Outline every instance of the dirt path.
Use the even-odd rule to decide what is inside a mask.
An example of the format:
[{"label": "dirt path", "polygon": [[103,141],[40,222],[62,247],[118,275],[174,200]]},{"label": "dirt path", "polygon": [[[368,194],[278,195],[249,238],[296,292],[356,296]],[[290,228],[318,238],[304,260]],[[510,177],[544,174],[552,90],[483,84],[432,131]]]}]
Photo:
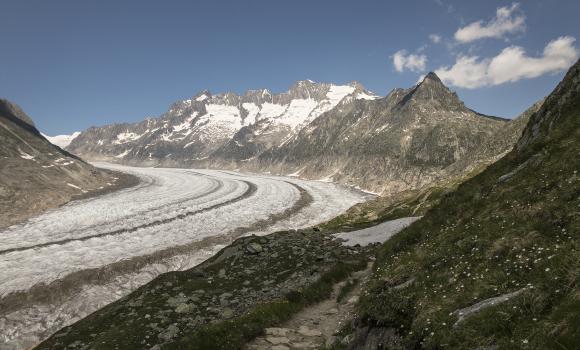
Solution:
[{"label": "dirt path", "polygon": [[[350,322],[354,316],[354,310],[360,291],[361,282],[365,280],[371,271],[372,263],[369,263],[367,269],[355,273],[347,280],[335,285],[331,298],[307,308],[294,316],[287,322],[276,328],[267,328],[264,335],[247,344],[244,350],[264,350],[317,349],[325,345],[330,345],[336,341],[336,333],[343,327],[346,322]],[[337,300],[344,286],[353,282],[357,283],[352,290],[339,302]]]}]

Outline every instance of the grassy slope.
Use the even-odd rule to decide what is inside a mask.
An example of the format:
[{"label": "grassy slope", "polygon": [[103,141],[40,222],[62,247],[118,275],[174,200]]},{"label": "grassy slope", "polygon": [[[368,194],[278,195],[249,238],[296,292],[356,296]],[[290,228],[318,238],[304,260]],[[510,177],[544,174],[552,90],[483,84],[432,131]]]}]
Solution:
[{"label": "grassy slope", "polygon": [[[544,109],[560,116],[547,133],[547,125],[542,125],[539,138],[518,152],[514,151],[442,199],[440,204],[427,213],[424,218],[400,233],[381,247],[373,278],[360,304],[364,320],[368,325],[397,328],[406,348],[490,348],[575,349],[580,342],[580,291],[578,284],[580,265],[579,241],[580,171],[580,97],[576,89],[566,104],[558,106],[559,96],[553,94]],[[457,319],[453,312],[482,300],[525,288],[525,292],[510,301],[484,310],[453,327]],[[505,182],[498,182],[499,177],[511,172],[528,160],[527,165]],[[398,289],[391,288],[411,279],[416,279],[409,287]]]},{"label": "grassy slope", "polygon": [[[314,230],[303,230],[296,232],[281,231],[264,237],[242,237],[196,268],[163,274],[125,297],[99,310],[68,327],[62,329],[36,347],[36,349],[65,349],[74,345],[80,349],[142,349],[146,348],[181,349],[239,349],[243,343],[260,334],[263,328],[281,323],[308,305],[325,299],[331,294],[332,286],[355,271],[365,269],[372,248],[351,249]],[[226,294],[230,294],[228,306],[234,311],[234,317],[220,315],[225,306],[220,299]],[[249,254],[246,247],[251,243],[259,243],[264,251],[258,254]],[[162,335],[173,326],[180,330],[169,340]],[[178,312],[177,303],[189,308]],[[263,291],[277,291],[271,295]],[[309,278],[319,276],[315,282]]]}]

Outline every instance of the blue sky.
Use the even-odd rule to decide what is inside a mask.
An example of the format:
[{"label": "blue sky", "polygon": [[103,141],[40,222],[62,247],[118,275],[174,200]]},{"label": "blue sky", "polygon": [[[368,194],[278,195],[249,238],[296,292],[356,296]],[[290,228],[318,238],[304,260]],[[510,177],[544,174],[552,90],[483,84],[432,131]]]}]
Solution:
[{"label": "blue sky", "polygon": [[0,23],[0,96],[17,103],[33,118],[41,131],[51,135],[68,133],[95,125],[138,120],[163,113],[173,101],[189,97],[205,88],[215,93],[227,91],[242,92],[248,89],[267,88],[275,92],[286,91],[294,81],[308,78],[318,81],[344,83],[355,80],[382,96],[393,88],[413,86],[421,75],[431,70],[437,71],[471,108],[486,114],[514,117],[553,89],[578,51],[580,1],[471,1],[426,0],[395,3],[391,1],[301,1],[153,1],[57,0],[51,1],[1,0]]}]

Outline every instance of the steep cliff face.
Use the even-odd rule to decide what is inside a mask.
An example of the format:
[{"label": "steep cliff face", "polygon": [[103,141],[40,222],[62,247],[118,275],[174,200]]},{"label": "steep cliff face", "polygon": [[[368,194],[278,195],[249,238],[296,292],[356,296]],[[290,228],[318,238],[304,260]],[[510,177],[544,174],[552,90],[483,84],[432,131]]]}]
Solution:
[{"label": "steep cliff face", "polygon": [[30,118],[16,105],[6,100],[0,99],[0,229],[20,221],[48,208],[54,207],[65,203],[75,196],[79,196],[93,190],[110,186],[115,182],[114,175],[97,169],[65,151],[53,145],[41,135]]},{"label": "steep cliff face", "polygon": [[431,72],[417,85],[409,89],[396,89],[382,98],[366,90],[359,84],[337,85],[300,81],[293,85],[289,91],[281,94],[273,94],[266,90],[251,90],[240,96],[232,93],[213,95],[205,91],[188,100],[177,102],[162,117],[133,124],[118,124],[88,129],[73,140],[67,149],[86,158],[150,166],[212,167],[299,176],[306,178],[340,182],[368,190],[387,194],[427,186],[457,176],[461,176],[495,160],[511,148],[524,124],[482,115],[471,110]]}]

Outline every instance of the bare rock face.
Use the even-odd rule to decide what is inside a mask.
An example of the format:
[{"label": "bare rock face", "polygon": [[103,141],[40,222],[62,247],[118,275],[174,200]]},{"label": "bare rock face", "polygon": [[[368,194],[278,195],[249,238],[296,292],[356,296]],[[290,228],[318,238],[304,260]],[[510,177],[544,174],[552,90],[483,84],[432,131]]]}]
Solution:
[{"label": "bare rock face", "polygon": [[230,93],[214,95],[204,91],[187,100],[174,103],[163,116],[134,124],[119,124],[90,128],[74,139],[67,149],[88,159],[113,161],[128,164],[154,166],[210,167],[272,173],[335,181],[385,194],[432,185],[469,172],[493,161],[511,149],[525,124],[479,114],[466,107],[456,94],[448,89],[434,73],[429,73],[422,82],[409,89],[395,89],[385,97],[378,97],[356,82],[344,85],[323,84],[307,80],[297,82],[285,93],[273,94],[267,90],[251,90],[242,95]]},{"label": "bare rock face", "polygon": [[[533,144],[549,141],[553,129],[576,118],[578,115],[568,112],[573,108],[573,104],[578,101],[578,96],[580,93],[580,61],[577,61],[569,70],[564,78],[550,95],[545,100],[538,112],[533,115],[524,130],[521,139],[517,142],[516,149],[521,152]],[[573,128],[566,131],[569,132],[573,130]]]},{"label": "bare rock face", "polygon": [[18,106],[6,100],[0,99],[0,229],[20,221],[49,208],[64,204],[71,199],[97,189],[112,186],[115,182],[114,175],[97,169],[65,151],[55,146],[45,139],[35,127],[33,122]]}]

